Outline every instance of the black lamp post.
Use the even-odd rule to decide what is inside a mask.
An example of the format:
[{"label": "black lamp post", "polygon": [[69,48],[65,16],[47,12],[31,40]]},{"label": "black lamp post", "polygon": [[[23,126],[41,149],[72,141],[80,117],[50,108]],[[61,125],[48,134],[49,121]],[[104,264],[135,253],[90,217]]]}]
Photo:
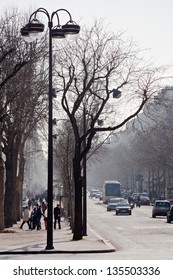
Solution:
[{"label": "black lamp post", "polygon": [[[72,19],[71,14],[65,9],[59,9],[55,11],[50,15],[46,9],[42,8],[38,8],[35,12],[32,13],[29,19],[29,23],[24,26],[21,30],[21,35],[29,42],[33,41],[36,37],[36,35],[44,31],[44,26],[37,18],[37,13],[43,13],[47,16],[48,20],[49,38],[49,96],[48,100],[49,104],[48,119],[48,183],[47,187],[48,195],[48,216],[47,239],[47,244],[46,249],[54,249],[53,244],[53,141],[52,126],[53,104],[52,99],[53,101],[53,92],[54,94],[52,83],[52,38],[57,38],[62,39],[69,35],[74,35],[78,34],[80,30],[80,26],[75,23]],[[70,20],[64,25],[60,25],[59,17],[58,14],[61,10],[65,12],[69,15]],[[55,15],[57,19],[57,25],[53,27],[53,19]],[[35,37],[32,39],[32,35]]]},{"label": "black lamp post", "polygon": [[[83,226],[83,236],[86,236],[87,234],[87,192],[86,194],[87,188],[87,177],[86,160],[86,153],[83,158],[83,222],[82,220]],[[84,105],[83,114],[83,130],[84,136],[86,133],[86,109]],[[84,144],[83,148],[85,151],[86,145],[86,138],[84,138]]]}]

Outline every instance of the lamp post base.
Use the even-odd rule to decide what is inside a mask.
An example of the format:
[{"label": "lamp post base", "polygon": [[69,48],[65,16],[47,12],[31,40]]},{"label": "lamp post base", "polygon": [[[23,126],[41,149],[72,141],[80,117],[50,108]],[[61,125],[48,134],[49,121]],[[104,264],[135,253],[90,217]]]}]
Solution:
[{"label": "lamp post base", "polygon": [[45,249],[46,250],[50,250],[54,249],[54,246],[52,245],[47,245]]}]

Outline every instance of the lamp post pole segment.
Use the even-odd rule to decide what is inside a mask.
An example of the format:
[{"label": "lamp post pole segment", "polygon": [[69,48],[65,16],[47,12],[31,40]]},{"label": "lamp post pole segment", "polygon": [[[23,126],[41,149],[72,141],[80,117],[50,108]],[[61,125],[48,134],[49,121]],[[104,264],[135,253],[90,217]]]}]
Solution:
[{"label": "lamp post pole segment", "polygon": [[[21,30],[21,34],[27,42],[33,42],[32,34],[35,33],[35,35],[44,31],[44,26],[36,17],[38,13],[43,13],[47,16],[48,20],[49,42],[49,81],[48,104],[48,170],[47,189],[48,211],[48,216],[47,237],[47,244],[46,249],[53,249],[53,190],[53,96],[55,96],[53,91],[52,78],[52,38],[57,38],[61,39],[66,37],[65,36],[78,34],[80,30],[80,26],[75,23],[72,19],[71,14],[65,9],[59,9],[54,12],[50,16],[47,10],[43,8],[39,8],[34,12],[32,13],[29,19],[29,23],[24,26]],[[58,12],[65,11],[69,16],[70,20],[64,25],[60,25]],[[53,29],[53,19],[55,15],[57,19],[58,23]]]},{"label": "lamp post pole segment", "polygon": [[[83,236],[87,236],[87,198],[86,191],[87,181],[87,177],[86,160],[86,153],[83,158]],[[83,116],[83,130],[84,136],[86,133],[86,109],[84,105]],[[84,143],[83,148],[85,151],[86,145],[86,138],[84,138]]]},{"label": "lamp post pole segment", "polygon": [[47,195],[48,201],[48,217],[47,238],[47,244],[46,249],[53,249],[53,199],[53,140],[52,127],[53,111],[53,107],[52,86],[52,38],[51,33],[52,27],[52,23],[50,20],[48,24],[49,30],[49,93],[48,98],[49,102],[48,115],[48,185],[47,189],[48,191]]}]

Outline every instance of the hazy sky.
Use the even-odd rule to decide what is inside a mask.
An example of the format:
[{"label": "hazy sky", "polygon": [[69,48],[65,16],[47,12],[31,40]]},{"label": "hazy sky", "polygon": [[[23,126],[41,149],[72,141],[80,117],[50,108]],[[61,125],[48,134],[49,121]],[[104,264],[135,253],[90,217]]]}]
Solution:
[{"label": "hazy sky", "polygon": [[92,23],[94,18],[104,18],[105,24],[109,23],[112,30],[116,31],[125,30],[128,37],[133,37],[134,40],[138,42],[139,47],[149,49],[146,53],[146,57],[153,58],[158,65],[162,65],[173,64],[173,16],[172,18],[173,10],[173,0],[109,0],[105,1],[101,0],[57,0],[59,1],[51,0],[0,0],[1,13],[6,8],[17,7],[23,11],[33,11],[39,7],[45,7],[50,13],[60,8],[65,8],[71,13],[74,20],[81,25]]}]

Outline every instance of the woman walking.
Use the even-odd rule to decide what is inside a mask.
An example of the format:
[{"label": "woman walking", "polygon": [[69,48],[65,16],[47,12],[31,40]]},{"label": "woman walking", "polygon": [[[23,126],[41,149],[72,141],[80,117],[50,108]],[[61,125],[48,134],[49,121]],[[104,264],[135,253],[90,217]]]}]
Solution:
[{"label": "woman walking", "polygon": [[30,226],[29,219],[30,218],[29,215],[30,215],[28,207],[26,207],[23,213],[23,221],[20,227],[20,229],[22,229],[24,224],[27,223],[30,230]]}]

